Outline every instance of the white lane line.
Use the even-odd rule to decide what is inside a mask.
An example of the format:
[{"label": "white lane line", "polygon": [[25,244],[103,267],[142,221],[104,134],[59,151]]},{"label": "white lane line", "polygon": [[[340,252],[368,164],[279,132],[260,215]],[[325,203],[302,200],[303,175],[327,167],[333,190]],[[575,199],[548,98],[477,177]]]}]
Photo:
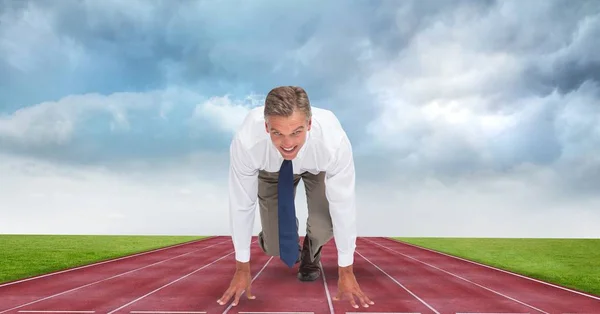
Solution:
[{"label": "white lane line", "polygon": [[550,283],[516,273],[515,273],[498,268],[488,265],[483,264],[470,260],[451,255],[423,247],[404,242],[400,242],[392,239],[386,239],[390,241],[396,242],[396,244],[402,244],[414,247],[423,250],[435,253],[449,257],[467,262],[480,266],[498,271],[539,283],[543,284],[577,294],[588,297],[593,299],[600,300],[600,297],[588,294]]},{"label": "white lane line", "polygon": [[128,313],[147,314],[204,314],[208,312],[204,311],[131,311]]},{"label": "white lane line", "polygon": [[95,313],[95,311],[85,311],[67,310],[21,310],[18,312],[23,313]]},{"label": "white lane line", "polygon": [[122,260],[147,254],[153,253],[178,247],[186,245],[191,245],[200,242],[204,242],[215,237],[209,237],[193,241],[170,246],[152,250],[122,257],[100,262],[98,262],[81,266],[51,273],[46,274],[28,278],[16,281],[3,284],[0,285],[0,288],[6,286],[12,285],[24,282],[42,278],[68,272],[91,267]]},{"label": "white lane line", "polygon": [[454,314],[531,314],[527,312],[521,313],[514,313],[496,312],[497,313],[491,312],[458,312]]},{"label": "white lane line", "polygon": [[393,277],[386,272],[378,266],[373,263],[359,252],[357,251],[355,252],[368,262],[382,272],[398,285],[404,289],[414,297],[430,309],[436,314],[440,314],[440,313],[427,303],[399,282]]},{"label": "white lane line", "polygon": [[[263,271],[267,266],[269,263],[273,258],[273,256],[271,256],[264,265],[254,277],[251,281],[251,283],[253,283]],[[222,312],[224,314],[228,312],[233,306],[231,302],[228,307]],[[243,290],[241,294],[243,297],[243,295],[245,292],[245,290]],[[240,313],[242,313],[241,311]]]},{"label": "white lane line", "polygon": [[[107,313],[107,314],[111,314],[128,306],[133,304],[138,301],[158,291],[179,281],[186,278],[199,271],[214,264],[223,259],[235,253],[235,250],[217,259],[212,262],[197,269],[183,276],[164,285],[148,293],[129,302],[125,304],[120,307],[113,310]],[[256,242],[256,240],[252,242]]]},{"label": "white lane line", "polygon": [[238,314],[314,314],[314,312],[238,312]]},{"label": "white lane line", "polygon": [[[347,314],[422,314],[419,312],[412,313],[410,312],[344,312]],[[458,313],[457,313],[455,314],[460,314]]]},{"label": "white lane line", "polygon": [[183,254],[164,260],[135,269],[119,274],[100,280],[81,286],[68,290],[40,299],[24,304],[2,311],[0,314],[20,308],[26,306],[40,302],[46,300],[71,292],[93,285],[99,283],[106,281],[128,274],[150,267],[181,257],[187,255],[194,253],[198,251],[204,250],[214,246],[219,245],[223,243],[230,242],[230,240],[227,240],[205,247]]},{"label": "white lane line", "polygon": [[330,311],[331,314],[334,314],[334,310],[330,293],[328,287],[326,279],[325,274],[321,261],[320,260],[319,265],[322,276],[328,303],[328,304]]},{"label": "white lane line", "polygon": [[411,259],[428,266],[448,274],[465,281],[477,286],[481,288],[499,295],[533,309],[542,313],[549,314],[549,313],[542,310],[526,303],[511,297],[503,294],[492,289],[479,284],[460,276],[435,266],[419,260],[413,257],[396,251],[380,244],[367,239],[365,240],[375,244],[393,252]]}]

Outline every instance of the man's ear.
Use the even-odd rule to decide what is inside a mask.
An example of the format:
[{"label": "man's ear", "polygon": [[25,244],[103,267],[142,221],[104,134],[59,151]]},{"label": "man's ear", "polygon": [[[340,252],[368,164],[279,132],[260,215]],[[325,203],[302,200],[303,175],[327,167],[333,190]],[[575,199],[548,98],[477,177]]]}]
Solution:
[{"label": "man's ear", "polygon": [[265,129],[267,133],[271,133],[269,131],[269,128],[267,123],[265,120]]},{"label": "man's ear", "polygon": [[308,129],[307,127],[308,131],[310,131],[312,123],[312,118],[310,118],[308,122]]}]

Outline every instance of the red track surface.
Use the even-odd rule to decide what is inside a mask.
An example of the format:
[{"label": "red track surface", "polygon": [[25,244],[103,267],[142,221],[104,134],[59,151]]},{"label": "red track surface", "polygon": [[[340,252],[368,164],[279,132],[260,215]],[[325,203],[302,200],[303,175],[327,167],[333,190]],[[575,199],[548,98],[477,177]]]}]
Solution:
[{"label": "red track surface", "polygon": [[337,292],[337,274],[335,245],[333,241],[324,248],[322,260],[324,276],[314,282],[299,282],[296,278],[297,267],[289,270],[279,259],[265,256],[254,242],[252,250],[253,293],[257,298],[250,301],[243,295],[239,306],[219,305],[216,301],[227,288],[234,270],[234,257],[233,248],[229,237],[216,237],[70,270],[0,285],[0,313],[179,313],[254,313],[263,312],[296,313],[300,312],[327,313],[371,312],[384,313],[600,313],[600,297],[574,291],[425,249],[384,238],[358,238],[354,269],[360,287],[376,304],[368,308],[352,308],[348,301],[331,301]]}]

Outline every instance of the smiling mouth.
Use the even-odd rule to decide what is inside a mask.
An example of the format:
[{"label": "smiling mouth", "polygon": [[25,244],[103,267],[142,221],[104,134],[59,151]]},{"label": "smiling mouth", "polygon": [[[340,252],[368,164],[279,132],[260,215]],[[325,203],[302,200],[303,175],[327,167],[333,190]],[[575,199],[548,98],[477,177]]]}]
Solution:
[{"label": "smiling mouth", "polygon": [[297,146],[292,146],[294,147],[288,148],[280,147],[286,152],[291,152],[295,150]]}]

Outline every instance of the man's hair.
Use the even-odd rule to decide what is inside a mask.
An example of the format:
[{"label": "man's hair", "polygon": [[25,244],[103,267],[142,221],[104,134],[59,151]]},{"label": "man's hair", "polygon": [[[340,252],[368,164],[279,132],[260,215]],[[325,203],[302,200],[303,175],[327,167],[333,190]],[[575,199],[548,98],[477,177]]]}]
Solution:
[{"label": "man's hair", "polygon": [[266,97],[265,102],[264,113],[265,121],[270,116],[279,116],[288,117],[292,115],[294,111],[300,111],[305,113],[307,120],[311,118],[311,108],[309,99],[307,93],[303,88],[296,86],[279,86],[271,90]]}]

